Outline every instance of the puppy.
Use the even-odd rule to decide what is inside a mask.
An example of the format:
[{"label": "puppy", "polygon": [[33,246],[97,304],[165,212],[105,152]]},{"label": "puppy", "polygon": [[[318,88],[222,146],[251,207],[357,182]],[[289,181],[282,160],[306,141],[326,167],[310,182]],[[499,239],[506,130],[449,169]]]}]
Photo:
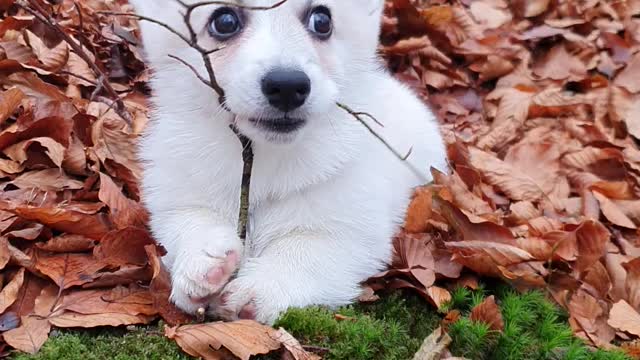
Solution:
[{"label": "puppy", "polygon": [[[352,302],[360,293],[360,283],[384,268],[392,256],[392,238],[403,220],[414,187],[430,180],[429,167],[446,170],[444,145],[432,113],[415,95],[388,74],[376,53],[384,0],[290,0],[272,10],[253,10],[245,7],[271,5],[275,0],[230,0],[230,5],[210,5],[196,8],[191,21],[200,46],[206,49],[224,48],[210,55],[217,79],[226,94],[222,106],[216,93],[197,79],[190,69],[168,56],[177,56],[208,77],[201,56],[177,36],[148,21],[140,24],[149,64],[155,73],[152,79],[154,118],[141,145],[140,155],[145,167],[143,182],[143,199],[151,214],[151,228],[157,240],[169,251],[164,261],[172,273],[172,301],[189,314],[204,306],[223,319],[252,318],[271,325],[286,308],[313,305],[339,306]],[[250,194],[249,232],[244,245],[237,233],[242,171],[242,145],[230,128],[231,124],[252,141],[254,160]],[[189,34],[182,17],[184,9],[176,0],[132,0],[138,13],[164,22],[184,34]],[[384,143],[337,103],[368,115],[360,118],[383,139]],[[182,0],[191,5],[197,0]]]}]

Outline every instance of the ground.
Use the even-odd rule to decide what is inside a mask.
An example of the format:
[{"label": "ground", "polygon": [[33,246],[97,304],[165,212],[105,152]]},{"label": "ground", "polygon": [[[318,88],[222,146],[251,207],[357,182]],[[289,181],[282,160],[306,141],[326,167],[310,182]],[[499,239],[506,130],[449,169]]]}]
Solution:
[{"label": "ground", "polygon": [[[449,332],[453,339],[451,350],[454,355],[470,359],[533,360],[561,359],[566,360],[625,360],[630,359],[621,353],[591,350],[580,340],[574,337],[566,321],[567,317],[565,313],[546,299],[543,293],[535,291],[519,295],[506,286],[498,285],[475,291],[462,288],[452,292],[454,298],[438,313],[415,294],[408,292],[397,292],[385,295],[379,302],[344,307],[334,311],[318,308],[292,310],[283,315],[276,326],[284,327],[310,349],[322,352],[325,359],[375,360],[400,360],[411,359],[425,338],[442,323],[443,313],[456,308],[463,316],[456,322],[449,325]],[[101,359],[128,360],[147,359],[151,360],[188,359],[173,342],[162,336],[162,323],[143,328],[87,331],[63,331],[55,333],[37,355],[15,355],[13,360],[86,360]],[[504,320],[504,330],[502,334],[489,329],[488,325],[470,320],[468,316],[470,309],[483,302],[489,294],[495,294]],[[276,354],[261,359],[279,359]]]}]

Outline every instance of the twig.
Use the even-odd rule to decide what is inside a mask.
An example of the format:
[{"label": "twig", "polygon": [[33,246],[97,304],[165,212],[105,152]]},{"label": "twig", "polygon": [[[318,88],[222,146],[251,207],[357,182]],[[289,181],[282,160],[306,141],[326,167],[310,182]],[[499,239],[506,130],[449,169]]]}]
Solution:
[{"label": "twig", "polygon": [[91,84],[93,86],[99,87],[98,86],[100,85],[94,81],[83,76],[78,74],[73,73],[68,71],[63,70],[58,72],[61,74],[63,74],[80,79]]},{"label": "twig", "polygon": [[170,54],[167,56],[179,62],[184,65],[191,70],[196,77],[203,83],[209,87],[212,87],[212,83],[208,80],[201,76],[195,67],[184,60],[176,56]]},{"label": "twig", "polygon": [[359,122],[390,151],[399,159],[404,162],[409,169],[417,176],[425,181],[429,181],[424,175],[424,174],[417,169],[407,161],[413,151],[413,147],[410,148],[408,152],[404,155],[400,153],[394,148],[363,119],[362,116],[365,116],[371,119],[377,124],[383,127],[385,126],[369,113],[362,112],[358,112],[352,109],[346,105],[338,102],[337,101],[336,105],[343,110],[355,118]]}]

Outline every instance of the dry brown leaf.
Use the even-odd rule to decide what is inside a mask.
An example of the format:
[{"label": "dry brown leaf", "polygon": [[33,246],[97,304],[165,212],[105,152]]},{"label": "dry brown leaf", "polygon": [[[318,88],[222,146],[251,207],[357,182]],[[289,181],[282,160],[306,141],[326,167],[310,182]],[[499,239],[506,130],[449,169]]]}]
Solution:
[{"label": "dry brown leaf", "polygon": [[148,260],[147,254],[145,250],[145,246],[154,244],[154,240],[146,229],[130,227],[120,230],[112,231],[104,236],[100,241],[99,245],[94,248],[93,254],[95,258],[103,263],[114,266],[131,265],[145,265]]},{"label": "dry brown leaf", "polygon": [[583,61],[576,56],[569,54],[569,53],[565,44],[561,44],[552,48],[542,61],[536,64],[533,69],[534,73],[544,79],[562,80],[566,79],[573,80],[580,80],[586,77],[587,73],[587,68]]},{"label": "dry brown leaf", "polygon": [[611,235],[607,228],[600,223],[595,221],[586,221],[575,230],[576,236],[577,248],[578,254],[576,264],[577,271],[583,271],[590,267],[594,263],[603,257],[606,252],[606,247]]},{"label": "dry brown leaf", "polygon": [[491,330],[498,331],[502,331],[504,327],[504,324],[500,310],[496,303],[493,295],[486,298],[483,302],[472,309],[470,315],[470,319],[473,321],[482,322],[488,325]]},{"label": "dry brown leaf", "polygon": [[16,110],[21,103],[24,97],[24,93],[16,88],[12,88],[5,91],[0,94],[0,125],[2,125]]},{"label": "dry brown leaf", "polygon": [[135,179],[139,179],[141,172],[140,166],[137,162],[137,157],[135,152],[136,146],[136,136],[129,134],[124,130],[127,126],[123,121],[116,121],[103,116],[93,124],[91,131],[91,138],[94,145],[92,149],[100,161],[108,167],[110,161],[120,165]]},{"label": "dry brown leaf", "polygon": [[284,360],[288,359],[293,360],[321,360],[320,356],[307,352],[302,346],[298,340],[294,338],[291,334],[287,332],[284,328],[280,327],[275,334],[275,340],[281,342],[286,350],[286,354],[289,356]]},{"label": "dry brown leaf", "polygon": [[413,360],[436,360],[441,359],[441,357],[452,341],[451,337],[440,327],[439,327],[430,335],[425,339],[416,354],[414,355]]},{"label": "dry brown leaf", "polygon": [[538,184],[531,178],[525,174],[520,173],[519,171],[507,163],[488,153],[471,147],[469,150],[471,164],[478,169],[490,184],[501,190],[514,200],[523,201],[536,201],[543,197],[544,193]]},{"label": "dry brown leaf", "polygon": [[146,210],[138,203],[124,196],[121,190],[113,181],[110,177],[100,172],[100,190],[98,196],[100,200],[109,206],[114,223],[120,230],[132,226],[142,226],[147,222],[148,216]]},{"label": "dry brown leaf", "polygon": [[489,204],[477,195],[470,191],[469,189],[458,173],[454,171],[451,175],[447,176],[433,168],[432,173],[434,180],[437,184],[446,186],[450,190],[453,197],[453,202],[461,208],[474,214],[489,214],[493,212],[493,210]]},{"label": "dry brown leaf", "polygon": [[35,267],[41,272],[53,280],[55,284],[65,289],[75,286],[82,285],[91,282],[97,275],[96,273],[106,267],[106,264],[98,262],[92,255],[67,253],[63,254],[47,254],[44,252],[37,252]]},{"label": "dry brown leaf", "polygon": [[499,243],[509,244],[513,242],[515,238],[509,229],[494,223],[487,221],[479,223],[472,223],[466,215],[452,204],[436,195],[433,199],[434,209],[439,212],[442,216],[446,218],[453,228],[459,232],[464,240],[493,241]]},{"label": "dry brown leaf", "polygon": [[523,14],[526,17],[534,17],[539,15],[543,13],[547,10],[551,0],[527,0],[522,2],[525,4]]},{"label": "dry brown leaf", "polygon": [[48,338],[49,333],[51,329],[51,325],[48,320],[35,317],[31,317],[27,316],[22,318],[22,325],[15,329],[3,333],[3,338],[6,343],[20,351],[32,354],[36,354],[44,344]]},{"label": "dry brown leaf", "polygon": [[153,299],[149,290],[133,285],[126,287],[116,287],[110,290],[84,290],[72,292],[64,296],[56,307],[57,311],[73,312],[80,314],[89,315],[109,313],[111,314],[144,315],[153,315],[157,314],[157,310],[153,307]]},{"label": "dry brown leaf", "polygon": [[44,243],[37,243],[36,246],[40,249],[48,252],[59,253],[67,253],[82,252],[93,249],[96,242],[95,240],[79,235],[69,234],[65,234],[53,238]]},{"label": "dry brown leaf", "polygon": [[610,312],[610,317],[608,321],[609,325],[619,330],[631,333],[637,336],[640,336],[640,313],[625,301],[621,300],[613,305]]},{"label": "dry brown leaf", "polygon": [[110,231],[110,225],[103,214],[90,215],[74,210],[71,205],[49,206],[41,206],[23,205],[11,203],[3,204],[0,200],[0,208],[12,212],[25,219],[39,222],[52,228],[53,229],[74,234],[83,235],[93,239],[99,240]]},{"label": "dry brown leaf", "polygon": [[25,272],[25,268],[21,268],[14,276],[10,282],[4,286],[0,292],[0,314],[4,313],[7,308],[8,308],[17,300],[19,292],[23,285]]},{"label": "dry brown leaf", "polygon": [[636,309],[640,309],[640,258],[636,258],[628,262],[622,264],[622,266],[626,271],[625,289],[628,301],[630,305]]},{"label": "dry brown leaf", "polygon": [[10,259],[10,255],[7,238],[5,237],[0,236],[0,270],[3,270],[8,263]]},{"label": "dry brown leaf", "polygon": [[490,29],[497,28],[511,21],[513,16],[507,11],[489,2],[477,1],[473,1],[469,9],[472,15],[478,23]]},{"label": "dry brown leaf", "polygon": [[37,170],[23,173],[9,183],[21,189],[28,189],[33,188],[45,191],[78,190],[83,188],[83,183],[67,176],[59,169],[55,168],[49,168],[51,169]]},{"label": "dry brown leaf", "polygon": [[640,54],[636,54],[632,60],[616,77],[614,83],[619,86],[623,87],[632,93],[636,93],[640,92]]},{"label": "dry brown leaf", "polygon": [[28,30],[25,33],[30,46],[40,62],[42,63],[44,69],[51,71],[56,71],[65,66],[69,58],[69,46],[64,40],[52,49],[48,48],[40,38]]},{"label": "dry brown leaf", "polygon": [[63,145],[51,138],[45,137],[41,137],[39,138],[33,138],[13,145],[3,150],[6,155],[13,160],[21,164],[25,163],[29,158],[29,151],[35,143],[47,149],[45,153],[56,166],[60,167],[63,161],[65,149]]},{"label": "dry brown leaf", "polygon": [[615,203],[609,199],[604,195],[597,191],[594,191],[593,194],[599,202],[600,208],[605,217],[611,222],[615,225],[631,229],[636,229],[637,227],[631,219],[627,217],[623,211],[617,207]]},{"label": "dry brown leaf", "polygon": [[498,266],[506,266],[518,264],[528,261],[534,260],[533,256],[527,252],[515,246],[495,242],[483,241],[463,241],[459,242],[449,242],[445,244],[454,254],[453,259],[461,263],[471,269],[483,275],[494,275],[498,274]]},{"label": "dry brown leaf", "polygon": [[283,344],[277,340],[277,334],[276,330],[253,321],[242,320],[237,322],[227,323],[221,322],[193,325],[187,325],[165,329],[165,336],[176,341],[185,352],[192,356],[207,359],[219,359],[221,355],[220,351],[224,348],[242,360],[249,360],[251,356],[268,353],[279,349]]},{"label": "dry brown leaf", "polygon": [[427,288],[426,292],[429,298],[434,305],[439,309],[445,304],[451,301],[452,297],[449,291],[443,288],[435,286],[431,286]]},{"label": "dry brown leaf", "polygon": [[47,320],[54,326],[62,328],[87,328],[104,327],[108,326],[115,327],[129,325],[142,325],[150,323],[156,316],[138,315],[132,315],[120,313],[109,313],[91,314],[87,315],[70,312],[66,312],[59,315],[52,316]]},{"label": "dry brown leaf", "polygon": [[410,233],[420,233],[426,231],[429,227],[429,223],[428,221],[431,217],[431,199],[433,195],[433,190],[429,187],[420,187],[415,192],[412,200],[408,208],[404,226],[405,230]]}]

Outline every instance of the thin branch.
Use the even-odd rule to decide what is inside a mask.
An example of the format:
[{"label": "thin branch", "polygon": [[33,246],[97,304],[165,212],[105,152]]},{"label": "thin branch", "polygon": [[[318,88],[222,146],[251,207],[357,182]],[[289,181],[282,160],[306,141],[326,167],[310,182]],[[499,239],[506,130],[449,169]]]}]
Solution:
[{"label": "thin branch", "polygon": [[48,27],[60,35],[76,54],[83,59],[94,72],[98,78],[102,80],[102,86],[117,103],[115,110],[119,115],[130,127],[132,123],[132,118],[126,109],[124,103],[110,83],[104,73],[86,53],[78,43],[61,28],[56,19],[51,16],[36,0],[19,0],[15,3],[31,14]]},{"label": "thin branch", "polygon": [[200,75],[193,65],[190,64],[186,61],[174,55],[169,55],[167,56],[179,62],[191,70],[196,77],[203,83],[209,87],[213,86],[212,85],[209,80],[206,79]]},{"label": "thin branch", "polygon": [[282,0],[274,4],[267,6],[254,6],[239,4],[235,2],[225,1],[204,1],[192,4],[187,4],[179,0],[175,0],[180,4],[187,9],[196,9],[200,7],[214,5],[230,6],[242,9],[254,11],[261,11],[274,9],[281,6],[289,0]]},{"label": "thin branch", "polygon": [[142,21],[146,21],[160,26],[182,39],[185,42],[190,45],[192,45],[190,39],[186,37],[178,31],[169,25],[161,21],[148,17],[140,15],[133,13],[126,12],[104,11],[97,11],[98,14],[108,15],[115,16],[122,16],[136,19]]},{"label": "thin branch", "polygon": [[400,153],[394,148],[363,119],[362,116],[365,116],[370,118],[376,123],[383,126],[380,122],[371,115],[367,113],[362,112],[358,112],[352,109],[346,105],[338,102],[336,104],[339,108],[343,110],[353,117],[359,122],[375,137],[387,147],[387,149],[393,153],[397,158],[404,162],[411,171],[415,174],[422,179],[426,181],[428,180],[422,173],[407,161],[413,151],[413,147],[410,148],[408,152],[404,155]]},{"label": "thin branch", "polygon": [[100,85],[99,84],[95,82],[95,81],[81,75],[77,74],[64,70],[60,71],[59,70],[59,74],[62,74],[77,78],[86,82],[94,86],[98,87]]}]

